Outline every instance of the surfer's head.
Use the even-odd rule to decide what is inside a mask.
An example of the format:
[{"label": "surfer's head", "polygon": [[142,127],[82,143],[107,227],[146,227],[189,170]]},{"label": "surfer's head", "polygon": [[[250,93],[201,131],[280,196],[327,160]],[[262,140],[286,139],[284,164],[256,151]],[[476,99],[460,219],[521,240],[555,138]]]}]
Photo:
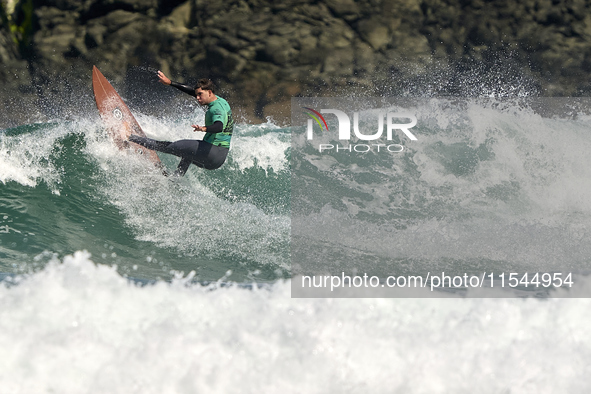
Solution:
[{"label": "surfer's head", "polygon": [[197,101],[198,99],[199,104],[204,105],[209,104],[217,98],[214,93],[215,91],[215,86],[213,82],[209,79],[204,78],[199,80],[195,86],[195,90]]},{"label": "surfer's head", "polygon": [[198,81],[194,88],[196,90],[200,88],[203,90],[209,90],[213,93],[215,93],[215,87],[214,83],[210,79],[204,78]]}]

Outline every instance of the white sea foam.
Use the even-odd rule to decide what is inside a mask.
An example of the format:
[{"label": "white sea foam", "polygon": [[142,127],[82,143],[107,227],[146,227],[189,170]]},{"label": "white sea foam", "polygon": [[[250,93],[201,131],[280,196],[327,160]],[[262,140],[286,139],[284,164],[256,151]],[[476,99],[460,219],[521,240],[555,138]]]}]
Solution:
[{"label": "white sea foam", "polygon": [[44,393],[250,393],[411,393],[586,392],[589,388],[588,378],[591,341],[591,329],[582,317],[591,305],[590,299],[290,299],[290,282],[278,282],[269,289],[250,290],[236,287],[213,289],[187,283],[180,279],[171,284],[162,282],[141,287],[130,283],[111,268],[93,264],[87,253],[79,252],[61,262],[55,261],[43,270],[21,280],[14,286],[0,285],[0,391],[15,394]]},{"label": "white sea foam", "polygon": [[285,135],[274,133],[269,133],[261,136],[241,136],[238,134],[233,142],[233,147],[231,152],[232,158],[240,170],[244,170],[256,166],[260,167],[267,171],[271,169],[276,173],[280,171],[284,171],[288,169],[288,163],[285,153],[291,143],[289,135]]},{"label": "white sea foam", "polygon": [[50,159],[57,141],[69,133],[65,126],[49,124],[42,131],[37,130],[32,132],[8,136],[0,133],[0,182],[5,184],[10,181],[17,182],[25,186],[34,187],[42,180],[52,187],[59,182],[60,176],[59,170]]}]

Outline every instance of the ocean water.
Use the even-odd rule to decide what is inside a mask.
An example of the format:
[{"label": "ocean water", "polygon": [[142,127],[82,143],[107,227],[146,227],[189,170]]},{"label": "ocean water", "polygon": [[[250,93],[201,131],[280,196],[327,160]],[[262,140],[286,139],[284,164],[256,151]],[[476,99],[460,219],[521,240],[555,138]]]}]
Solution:
[{"label": "ocean water", "polygon": [[[140,281],[169,280],[176,275],[188,275],[192,270],[200,281],[218,280],[225,275],[229,281],[271,281],[289,276],[289,159],[286,154],[290,139],[289,131],[272,125],[253,126],[239,125],[231,157],[220,171],[206,172],[194,168],[183,178],[165,178],[141,158],[114,149],[97,117],[87,120],[28,125],[3,131],[1,136],[0,177],[2,184],[0,223],[2,231],[0,269],[4,274],[27,274],[42,269],[53,256],[61,257],[79,250],[89,251],[97,264],[117,265],[120,274]],[[197,137],[188,126],[190,119],[175,120],[170,125],[140,114],[139,118],[148,134],[156,138],[172,140]],[[175,169],[179,158],[163,155],[162,160],[169,169]]]},{"label": "ocean water", "polygon": [[[433,102],[414,109],[424,120],[416,130],[420,141],[395,158],[376,156],[370,171],[352,156],[318,155],[314,150],[292,151],[292,129],[277,126],[272,120],[260,125],[238,124],[228,163],[211,173],[193,167],[182,179],[167,179],[140,158],[116,150],[108,140],[95,113],[74,120],[39,123],[0,131],[0,393],[375,393],[523,393],[588,392],[591,350],[591,325],[586,315],[591,280],[587,275],[591,213],[589,118],[582,112],[570,117],[545,116],[522,106],[473,104],[457,111],[455,119]],[[566,267],[578,273],[576,299],[535,298],[455,298],[442,292],[433,298],[291,299],[291,256],[292,214],[301,219],[298,236],[304,233],[311,251],[325,257],[336,251],[381,274],[421,272],[429,268],[472,270],[549,270]],[[135,112],[145,132],[151,137],[171,140],[194,137],[188,122],[203,120],[199,111],[191,118],[176,119]],[[300,165],[305,183],[292,207],[291,165]],[[174,169],[179,159],[162,154],[164,165]],[[508,297],[519,295],[514,289],[503,289]]]}]

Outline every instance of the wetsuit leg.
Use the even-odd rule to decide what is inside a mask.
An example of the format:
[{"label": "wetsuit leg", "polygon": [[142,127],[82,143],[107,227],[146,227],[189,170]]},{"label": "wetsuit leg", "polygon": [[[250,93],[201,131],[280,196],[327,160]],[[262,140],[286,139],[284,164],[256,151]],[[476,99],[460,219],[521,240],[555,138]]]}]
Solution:
[{"label": "wetsuit leg", "polygon": [[216,146],[204,141],[194,140],[181,140],[173,142],[159,141],[134,135],[130,135],[129,141],[136,143],[152,150],[175,155],[182,158],[177,169],[176,174],[183,176],[192,162],[199,167],[211,170],[219,168],[224,163],[229,149]]},{"label": "wetsuit leg", "polygon": [[209,170],[217,169],[224,163],[227,156],[229,150],[226,148],[220,147],[203,141],[199,141],[199,145],[196,153],[192,160],[195,165],[202,168]]},{"label": "wetsuit leg", "polygon": [[178,176],[184,176],[189,167],[192,163],[191,159],[182,158],[177,168],[173,174],[173,175]]},{"label": "wetsuit leg", "polygon": [[143,146],[149,149],[165,153],[175,154],[170,149],[171,142],[165,141],[160,141],[138,136],[133,134],[127,139],[130,141]]}]

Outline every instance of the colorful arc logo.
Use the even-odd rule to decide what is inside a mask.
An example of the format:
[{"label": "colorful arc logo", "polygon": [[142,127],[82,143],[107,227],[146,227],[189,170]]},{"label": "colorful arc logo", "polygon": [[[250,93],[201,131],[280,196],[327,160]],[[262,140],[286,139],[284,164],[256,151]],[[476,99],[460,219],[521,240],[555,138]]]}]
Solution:
[{"label": "colorful arc logo", "polygon": [[320,128],[321,129],[322,129],[322,125],[320,122],[321,119],[323,123],[327,131],[328,131],[328,127],[326,122],[323,116],[318,112],[311,108],[307,107],[301,107],[303,108],[312,112],[313,113],[306,113],[310,116],[317,122]]}]

